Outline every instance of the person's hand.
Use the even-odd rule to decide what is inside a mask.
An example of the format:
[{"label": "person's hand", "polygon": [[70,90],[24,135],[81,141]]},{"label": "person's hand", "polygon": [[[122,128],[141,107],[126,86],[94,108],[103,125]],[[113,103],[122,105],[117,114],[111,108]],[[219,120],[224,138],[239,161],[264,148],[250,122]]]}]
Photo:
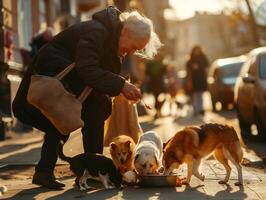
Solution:
[{"label": "person's hand", "polygon": [[127,80],[124,85],[122,90],[122,94],[129,100],[136,101],[136,102],[141,99],[141,93],[139,89],[134,85],[130,83]]}]

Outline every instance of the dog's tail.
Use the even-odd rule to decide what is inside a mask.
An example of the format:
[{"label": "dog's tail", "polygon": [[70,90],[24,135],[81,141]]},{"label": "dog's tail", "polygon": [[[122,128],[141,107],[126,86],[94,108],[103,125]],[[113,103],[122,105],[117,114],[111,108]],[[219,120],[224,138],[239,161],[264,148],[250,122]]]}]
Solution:
[{"label": "dog's tail", "polygon": [[71,157],[65,156],[63,152],[63,145],[64,145],[63,141],[60,141],[59,145],[58,143],[57,152],[60,159],[66,161],[66,162],[70,162],[71,161]]}]

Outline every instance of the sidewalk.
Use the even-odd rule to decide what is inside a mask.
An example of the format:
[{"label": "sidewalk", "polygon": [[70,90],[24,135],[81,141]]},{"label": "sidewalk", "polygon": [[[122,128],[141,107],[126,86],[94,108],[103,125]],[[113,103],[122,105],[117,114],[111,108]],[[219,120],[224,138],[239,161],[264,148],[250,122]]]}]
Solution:
[{"label": "sidewalk", "polygon": [[[202,182],[193,176],[190,188],[185,186],[174,188],[148,188],[128,187],[120,190],[116,189],[112,190],[103,190],[100,184],[95,184],[96,190],[88,191],[79,191],[73,187],[74,178],[69,170],[67,165],[60,160],[56,169],[56,175],[67,185],[62,191],[51,191],[31,184],[31,180],[34,170],[34,164],[38,161],[41,147],[43,134],[38,132],[34,132],[19,137],[15,139],[5,141],[0,143],[0,167],[9,164],[10,166],[0,168],[0,183],[8,187],[8,191],[0,199],[28,200],[31,199],[47,199],[51,200],[62,199],[66,200],[71,199],[140,199],[184,199],[188,200],[201,199],[218,199],[222,200],[243,199],[266,199],[266,175],[263,163],[259,157],[252,151],[245,151],[245,157],[243,170],[244,182],[244,187],[240,188],[233,185],[237,181],[236,171],[233,167],[232,175],[228,185],[221,185],[217,182],[225,176],[225,171],[221,165],[215,160],[209,159],[202,163],[201,171],[205,174],[206,180]],[[172,118],[168,117],[157,120],[152,124],[148,118],[143,118],[142,123],[144,130],[155,130],[162,135],[162,139],[166,140],[179,128],[186,124],[185,118],[178,123],[174,123]],[[70,139],[66,145],[65,150],[66,155],[73,155],[82,152],[81,138],[78,131],[71,135]],[[185,176],[186,172],[186,166],[183,166],[179,171],[180,176]],[[104,155],[108,155],[108,150],[106,147]]]}]

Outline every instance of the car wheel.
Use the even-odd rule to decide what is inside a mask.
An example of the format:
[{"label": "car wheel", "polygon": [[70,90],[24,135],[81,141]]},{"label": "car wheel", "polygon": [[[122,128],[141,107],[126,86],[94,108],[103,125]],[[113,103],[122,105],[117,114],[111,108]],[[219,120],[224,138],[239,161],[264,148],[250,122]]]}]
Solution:
[{"label": "car wheel", "polygon": [[242,137],[248,139],[246,138],[251,138],[252,134],[251,136],[251,124],[245,121],[240,112],[237,106],[236,107],[237,113],[239,124],[239,126],[241,130],[241,135]]},{"label": "car wheel", "polygon": [[257,128],[258,134],[258,138],[261,140],[266,141],[266,127],[263,123],[259,114],[258,110],[256,108],[254,114],[255,116],[254,117],[256,126]]}]

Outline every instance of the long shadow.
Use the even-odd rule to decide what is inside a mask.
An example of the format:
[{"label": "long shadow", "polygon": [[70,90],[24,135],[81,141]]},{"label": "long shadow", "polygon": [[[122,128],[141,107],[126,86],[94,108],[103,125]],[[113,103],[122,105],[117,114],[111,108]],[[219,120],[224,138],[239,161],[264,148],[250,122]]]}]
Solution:
[{"label": "long shadow", "polygon": [[239,190],[234,192],[230,192],[234,189],[228,184],[226,184],[227,188],[224,190],[218,192],[214,195],[214,199],[235,199],[240,200],[245,199],[247,198],[247,194],[245,193],[244,188],[243,186],[239,187]]},{"label": "long shadow", "polygon": [[191,199],[210,199],[211,197],[209,195],[197,190],[197,188],[202,186],[195,187],[193,188],[189,186],[187,186],[183,192],[183,190],[179,191],[174,187],[154,188],[132,188],[132,187],[124,189],[122,192],[122,198],[125,199],[129,200],[142,199]]},{"label": "long shadow", "polygon": [[[74,187],[59,194],[45,199],[50,200],[73,199],[108,199],[112,198],[129,200],[148,199],[195,199],[199,200],[214,199],[246,199],[247,195],[242,187],[237,191],[231,193],[232,189],[228,184],[226,189],[218,192],[213,196],[206,194],[204,190],[200,191],[199,188],[204,186],[200,185],[195,187],[186,186],[184,190],[177,191],[177,189],[173,187],[163,188],[148,188],[128,187],[123,189],[104,190],[99,184],[95,190],[81,191]],[[51,190],[41,187],[26,189],[18,193],[11,197],[7,198],[7,200],[20,199],[26,199],[28,200],[35,199],[36,196],[40,194],[44,194],[49,192],[50,194]]]},{"label": "long shadow", "polygon": [[205,193],[204,194],[204,189],[203,192],[199,191],[199,188],[204,187],[204,185],[198,185],[194,187],[192,187],[188,185],[189,186],[185,186],[185,190],[184,191],[179,193],[179,198],[182,199],[195,199],[195,196],[197,200],[200,199],[211,199],[214,197],[210,195],[209,195]]},{"label": "long shadow", "polygon": [[108,199],[113,197],[117,195],[120,190],[120,189],[105,190],[100,183],[97,183],[93,184],[89,184],[94,187],[95,187],[95,189],[86,191],[81,191],[74,187],[70,189],[65,191],[64,193],[48,198],[46,199],[49,200],[62,200],[62,199],[67,197],[67,199],[96,199],[94,200],[103,199]]},{"label": "long shadow", "polygon": [[154,199],[192,199],[196,197],[198,199],[210,199],[213,197],[197,190],[198,187],[192,188],[187,186],[184,191],[176,191],[176,187],[154,188],[147,188],[131,187],[127,187],[123,189],[115,189],[111,190],[99,189],[88,191],[80,191],[75,188],[70,188],[72,189],[67,190],[62,194],[48,198],[46,200],[60,200],[66,197],[70,199],[76,199],[74,198],[83,199],[108,199],[112,198],[121,199],[131,200],[144,199],[144,200],[153,198]]},{"label": "long shadow", "polygon": [[[0,159],[0,164],[11,164],[16,162],[17,163],[33,163],[38,161],[40,157],[40,155],[41,147],[36,147],[38,148],[34,148],[26,152],[24,152],[12,155],[2,159]],[[28,162],[25,162],[26,161]]]},{"label": "long shadow", "polygon": [[255,152],[256,155],[262,159],[261,161],[255,161],[245,160],[241,163],[244,165],[248,167],[250,167],[260,169],[264,169],[266,172],[266,147],[265,149],[266,142],[264,141],[259,141],[259,139],[254,136],[251,138],[244,138],[245,144],[247,147],[247,151],[251,150]]},{"label": "long shadow", "polygon": [[26,199],[29,200],[37,199],[35,197],[41,193],[44,193],[52,191],[48,189],[43,187],[35,187],[37,188],[32,188],[23,190],[11,197],[5,198],[7,200]]},{"label": "long shadow", "polygon": [[146,187],[148,188],[134,187],[127,187],[121,192],[122,194],[121,198],[124,199],[128,200],[145,199],[169,199],[170,195],[169,197],[168,194],[172,194],[176,192],[174,187],[162,188],[158,188],[150,187],[152,188]]},{"label": "long shadow", "polygon": [[203,191],[199,191],[199,188],[203,186],[201,185],[195,187],[186,186],[186,188],[182,191],[177,191],[175,187],[165,188],[148,188],[128,187],[121,190],[116,189],[110,190],[99,189],[92,191],[80,191],[75,188],[66,191],[62,194],[53,197],[47,198],[50,200],[57,200],[62,199],[66,197],[74,199],[76,198],[81,199],[106,199],[113,198],[130,200],[143,199],[143,200],[150,199],[195,199],[199,200],[214,199],[244,199],[248,196],[244,193],[244,189],[242,188],[235,192],[231,193],[232,189],[229,185],[225,190],[223,190],[218,192],[213,196],[207,194]]},{"label": "long shadow", "polygon": [[40,140],[32,142],[25,144],[15,144],[7,145],[0,147],[0,155],[6,153],[13,152],[11,151],[16,151],[30,145],[36,144],[41,142],[42,140],[41,138]]},{"label": "long shadow", "polygon": [[[0,178],[3,179],[12,179],[12,176],[16,174],[25,174],[25,172],[34,170],[34,165],[8,165],[0,169],[0,175],[1,173]],[[27,174],[29,174],[28,172]]]}]

